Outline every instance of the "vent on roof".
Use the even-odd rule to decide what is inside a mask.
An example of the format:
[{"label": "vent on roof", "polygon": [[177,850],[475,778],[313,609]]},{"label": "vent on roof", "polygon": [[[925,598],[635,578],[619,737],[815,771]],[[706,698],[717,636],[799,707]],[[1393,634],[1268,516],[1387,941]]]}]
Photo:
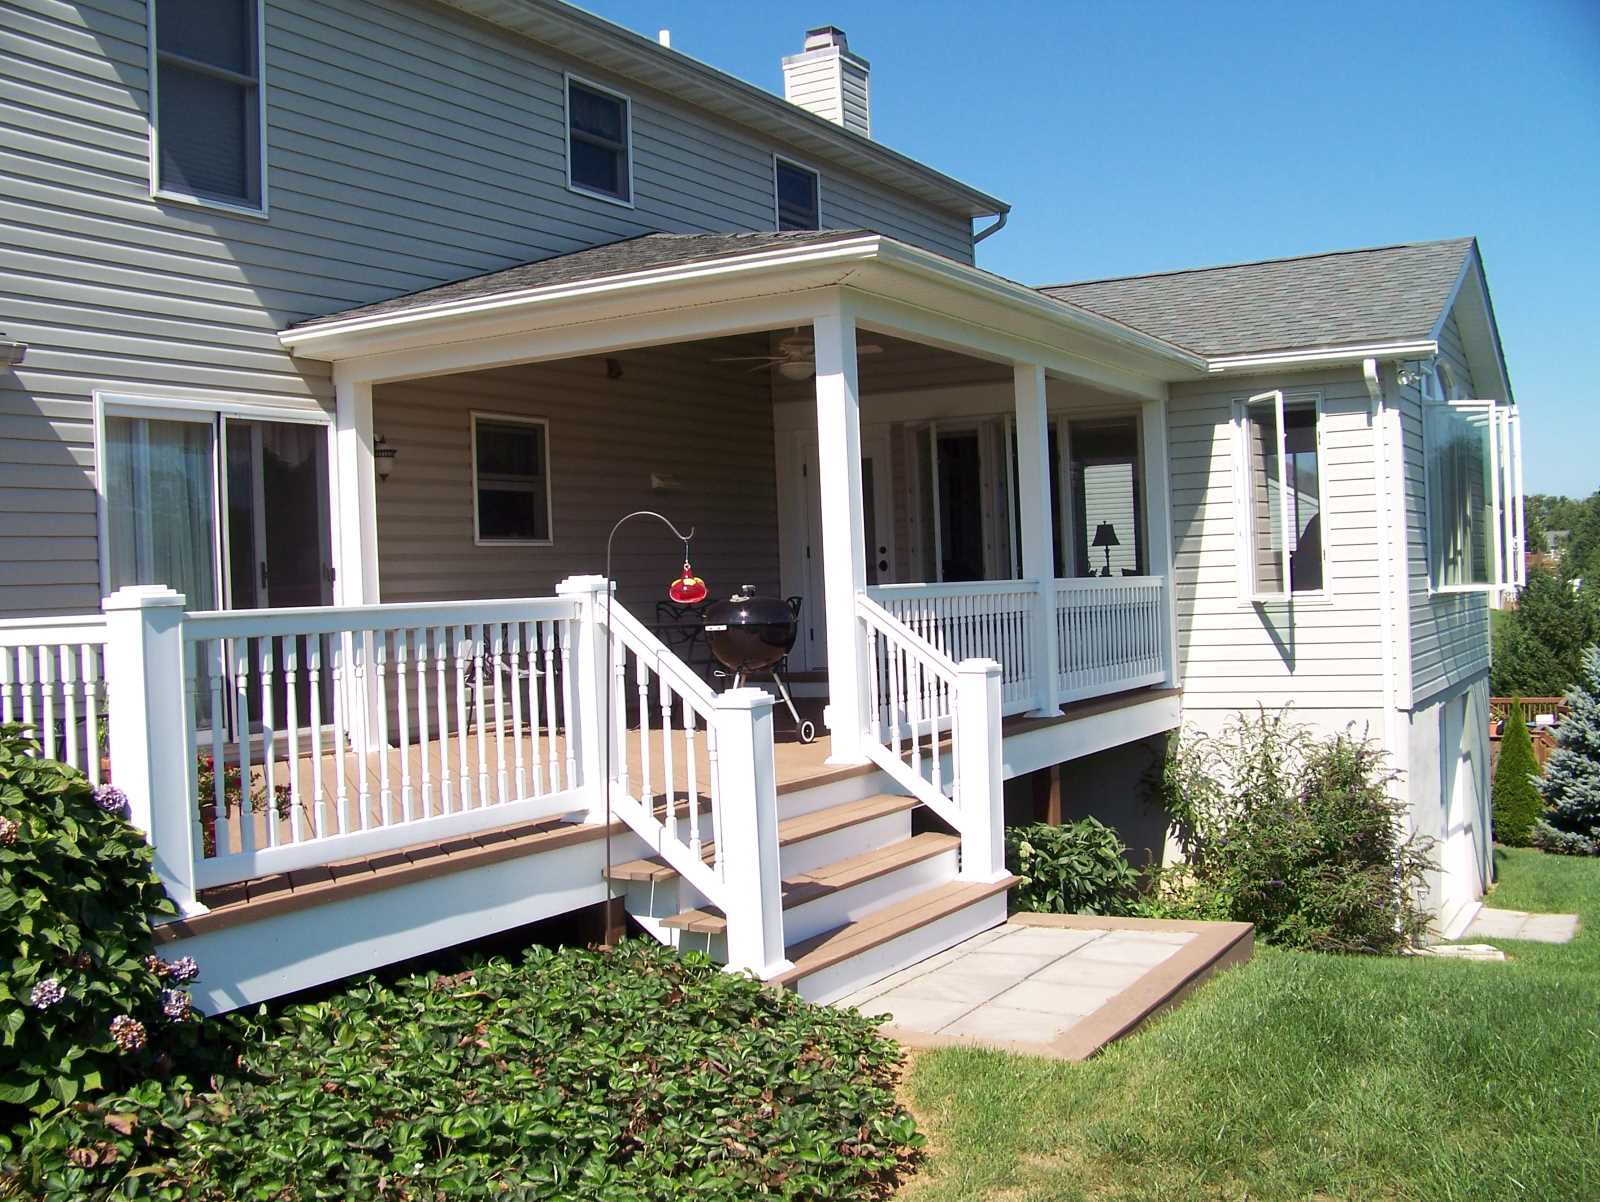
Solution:
[{"label": "vent on roof", "polygon": [[824,118],[865,136],[870,136],[869,63],[850,51],[845,33],[832,25],[807,30],[803,52],[782,59],[786,99]]}]

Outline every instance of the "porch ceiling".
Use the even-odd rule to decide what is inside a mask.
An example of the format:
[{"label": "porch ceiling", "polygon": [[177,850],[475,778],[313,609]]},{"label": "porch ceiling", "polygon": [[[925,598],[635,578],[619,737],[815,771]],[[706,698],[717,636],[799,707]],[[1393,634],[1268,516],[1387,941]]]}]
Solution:
[{"label": "porch ceiling", "polygon": [[306,322],[282,332],[279,340],[297,355],[339,364],[344,380],[376,382],[800,325],[843,310],[866,329],[1002,362],[1037,362],[1049,371],[1146,395],[1162,395],[1165,381],[1201,376],[1205,359],[1140,331],[982,270],[868,231],[822,231],[803,234],[651,235],[520,266]]}]

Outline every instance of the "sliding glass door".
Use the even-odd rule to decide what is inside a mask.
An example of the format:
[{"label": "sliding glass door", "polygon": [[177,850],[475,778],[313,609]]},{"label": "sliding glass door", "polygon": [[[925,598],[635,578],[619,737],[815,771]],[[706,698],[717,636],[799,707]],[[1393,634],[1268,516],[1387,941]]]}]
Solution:
[{"label": "sliding glass door", "polygon": [[221,590],[218,553],[215,454],[217,429],[214,418],[154,418],[108,415],[105,420],[102,465],[105,479],[108,592],[127,585],[166,585],[184,594],[189,610],[215,610]]}]

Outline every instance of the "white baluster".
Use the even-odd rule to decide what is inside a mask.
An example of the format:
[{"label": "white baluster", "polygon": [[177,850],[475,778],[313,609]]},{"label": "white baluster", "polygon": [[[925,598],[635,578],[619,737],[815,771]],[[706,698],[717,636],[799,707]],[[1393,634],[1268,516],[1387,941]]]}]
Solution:
[{"label": "white baluster", "polygon": [[[691,843],[698,842],[699,809],[698,770],[695,742],[697,721],[695,712],[686,696],[681,699],[685,747],[687,782],[686,805],[691,834]],[[671,828],[670,833],[676,839],[676,828]]]},{"label": "white baluster", "polygon": [[477,776],[478,808],[484,808],[492,804],[487,754],[488,750],[488,736],[486,730],[486,692],[484,676],[487,647],[483,625],[475,624],[472,628],[474,691],[476,732]]},{"label": "white baluster", "polygon": [[663,773],[663,790],[665,797],[665,824],[670,836],[676,839],[676,790],[672,742],[673,724],[671,691],[664,675],[659,680],[659,699],[661,718],[661,734]]},{"label": "white baluster", "polygon": [[[638,716],[640,759],[640,800],[647,806],[653,805],[652,776],[652,760],[650,748],[651,725],[649,695],[650,669],[644,655],[635,653],[635,680]],[[675,837],[676,832],[668,825],[669,835]]]},{"label": "white baluster", "polygon": [[411,762],[410,713],[408,678],[410,631],[403,629],[393,631],[394,645],[394,672],[396,692],[396,711],[399,728],[398,737],[398,750],[401,773],[401,805],[402,821],[409,824],[415,819],[415,800]]},{"label": "white baluster", "polygon": [[316,837],[321,838],[327,836],[326,817],[327,798],[324,792],[322,732],[322,701],[321,692],[323,635],[314,634],[307,637],[309,731],[311,744],[311,767],[312,815]]},{"label": "white baluster", "polygon": [[263,810],[268,847],[277,847],[280,841],[278,825],[275,766],[276,756],[276,735],[272,688],[275,669],[275,637],[265,636],[256,640],[261,701],[263,793]]},{"label": "white baluster", "polygon": [[[429,735],[429,714],[428,675],[430,664],[427,627],[419,627],[412,631],[413,656],[416,667],[416,695],[418,738],[417,744],[421,781],[421,817],[427,817],[436,812],[431,767],[431,741]],[[441,745],[445,733],[440,730]]]},{"label": "white baluster", "polygon": [[[546,792],[542,754],[542,740],[540,706],[540,678],[548,678],[548,672],[540,669],[540,622],[532,621],[527,624],[527,656],[530,759],[532,795],[541,796]],[[554,725],[554,713],[545,716]],[[551,766],[554,773],[555,765],[553,759]],[[551,792],[556,790],[552,781]]]},{"label": "white baluster", "polygon": [[[559,767],[561,751],[558,741],[558,713],[556,702],[557,625],[550,621],[543,621],[540,625],[544,653],[547,743],[551,792],[561,791]],[[571,788],[573,783],[575,756],[569,754],[566,764],[566,787]],[[572,710],[568,707],[560,711],[570,728]],[[571,752],[571,733],[569,728],[565,742]],[[562,664],[565,669],[565,649],[562,648]],[[562,684],[566,685],[566,672],[562,670]],[[594,737],[598,737],[600,732],[594,732]]]},{"label": "white baluster", "polygon": [[[601,720],[612,722],[612,749],[615,767],[614,776],[618,793],[627,796],[629,773],[628,733],[626,718],[626,647],[622,639],[612,639],[612,680],[610,694],[612,713]],[[649,799],[641,797],[647,806]]]},{"label": "white baluster", "polygon": [[55,672],[54,648],[41,644],[37,650],[43,718],[39,735],[44,758],[60,761],[61,757],[56,729]]},{"label": "white baluster", "polygon": [[467,638],[465,627],[457,626],[454,630],[454,642],[455,646],[454,663],[457,718],[456,736],[457,752],[457,780],[462,811],[471,810],[472,790],[471,777],[468,759],[468,709],[466,693],[468,657],[470,653],[470,644]]},{"label": "white baluster", "polygon": [[[235,729],[234,736],[240,779],[239,791],[240,805],[239,827],[241,852],[245,854],[253,853],[256,845],[250,748],[249,661],[249,638],[237,638],[233,640],[234,652]],[[225,775],[224,763],[220,760],[214,765],[220,779]]]},{"label": "white baluster", "polygon": [[93,644],[82,644],[80,651],[83,670],[82,683],[84,697],[87,767],[90,783],[95,786],[102,784],[98,699],[100,646]]},{"label": "white baluster", "polygon": [[209,683],[211,744],[211,760],[214,779],[214,811],[213,820],[214,854],[221,857],[231,853],[232,846],[224,785],[225,765],[224,731],[226,723],[223,688],[227,673],[227,654],[225,641],[219,638],[209,641],[205,658],[208,667]]},{"label": "white baluster", "polygon": [[439,749],[439,776],[444,814],[454,813],[456,796],[455,785],[450,764],[446,663],[448,655],[446,630],[442,627],[434,627],[433,635],[436,676],[436,702]]},{"label": "white baluster", "polygon": [[290,839],[296,845],[304,840],[301,797],[298,727],[299,723],[297,690],[299,678],[299,650],[300,636],[287,634],[283,640],[283,674],[286,702],[286,770],[290,802]]},{"label": "white baluster", "polygon": [[509,781],[505,745],[503,685],[504,659],[504,623],[496,622],[491,627],[492,632],[489,651],[492,657],[494,735],[497,799],[499,804],[505,804],[508,799]]},{"label": "white baluster", "polygon": [[[553,630],[559,638],[560,650],[561,682],[564,724],[567,728],[567,736],[564,740],[565,754],[565,780],[567,789],[571,789],[577,786],[576,748],[571,737],[570,727],[573,713],[572,677],[570,669],[571,654],[572,624],[570,620],[563,620],[553,624]],[[551,736],[552,776],[555,751],[554,693],[552,684],[548,697],[551,715]]]},{"label": "white baluster", "polygon": [[75,648],[68,645],[63,645],[58,648],[60,667],[59,677],[62,685],[64,706],[65,762],[71,766],[79,768],[83,766],[79,757],[77,687],[78,683],[76,667],[77,658]]},{"label": "white baluster", "polygon": [[357,776],[359,829],[365,831],[371,828],[373,814],[370,765],[370,694],[368,684],[370,648],[368,631],[349,632],[344,636],[350,646],[350,670],[354,683],[348,694],[354,701],[350,724]]},{"label": "white baluster", "polygon": [[529,798],[523,742],[523,719],[521,654],[524,622],[518,621],[510,624],[510,666],[512,725],[512,745],[514,749],[515,777],[515,795],[518,800]]}]

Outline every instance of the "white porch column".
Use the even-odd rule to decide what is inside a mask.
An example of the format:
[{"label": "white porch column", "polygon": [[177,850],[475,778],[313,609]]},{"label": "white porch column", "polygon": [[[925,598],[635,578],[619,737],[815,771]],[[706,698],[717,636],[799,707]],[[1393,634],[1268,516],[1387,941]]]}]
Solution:
[{"label": "white porch column", "polygon": [[183,636],[184,596],[164,586],[127,586],[103,599],[107,633],[105,673],[111,761],[116,785],[128,796],[131,824],[143,830],[154,851],[155,870],[182,916],[206,912],[195,893],[195,837],[198,824],[193,710],[186,692]]},{"label": "white porch column", "polygon": [[855,614],[856,594],[866,586],[859,396],[854,315],[842,307],[814,320],[818,446],[818,482],[822,531],[829,697],[825,718],[833,742],[829,763],[862,763],[860,742],[865,710],[866,666],[864,637]]},{"label": "white porch column", "polygon": [[958,664],[955,722],[961,750],[957,784],[961,811],[961,879],[990,883],[1005,878],[1003,762],[1001,719],[1001,664],[989,659],[967,659]]},{"label": "white porch column", "polygon": [[1164,578],[1162,601],[1166,609],[1165,619],[1166,639],[1166,687],[1175,687],[1179,682],[1178,644],[1168,457],[1168,438],[1166,420],[1167,401],[1158,400],[1142,402],[1142,477],[1149,571]]},{"label": "white porch column", "polygon": [[763,690],[745,687],[717,695],[718,769],[723,783],[718,855],[727,883],[727,951],[729,968],[748,970],[767,980],[794,966],[785,957],[782,890],[772,713],[774,698]]},{"label": "white porch column", "polygon": [[376,603],[379,598],[376,517],[376,476],[373,449],[373,399],[371,382],[352,382],[335,367],[336,410],[335,430],[337,470],[334,476],[333,494],[335,573],[335,600],[341,607]]},{"label": "white porch column", "polygon": [[1031,649],[1038,715],[1057,714],[1057,670],[1058,656],[1054,582],[1055,578],[1054,535],[1050,482],[1052,471],[1044,368],[1035,364],[1014,364],[1014,387],[1020,531],[1024,577],[1036,580],[1039,586]]}]

